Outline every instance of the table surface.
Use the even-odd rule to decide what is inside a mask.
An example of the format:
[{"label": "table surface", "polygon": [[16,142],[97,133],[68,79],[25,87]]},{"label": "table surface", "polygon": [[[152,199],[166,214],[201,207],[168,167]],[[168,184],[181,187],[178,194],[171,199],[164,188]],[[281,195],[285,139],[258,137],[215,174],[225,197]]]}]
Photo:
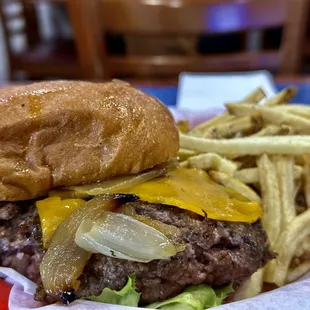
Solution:
[{"label": "table surface", "polygon": [[[133,80],[129,80],[131,84],[145,92],[158,98],[164,103],[169,106],[174,106],[176,105],[178,89],[177,84],[177,80],[145,80],[141,81]],[[306,76],[276,76],[275,80],[278,91],[288,86],[295,86],[298,88],[298,92],[292,101],[295,103],[300,103],[310,105],[310,75]],[[7,83],[3,83],[0,87],[4,87],[13,84]]]},{"label": "table surface", "polygon": [[[175,106],[177,101],[177,92],[178,94],[177,82],[178,81],[174,80],[169,81],[129,81],[138,88],[145,92],[158,98],[164,103],[169,106]],[[284,88],[288,86],[296,86],[298,89],[298,93],[293,99],[293,103],[298,103],[310,105],[310,76],[282,76],[278,77],[275,77],[276,86],[279,91]]]}]

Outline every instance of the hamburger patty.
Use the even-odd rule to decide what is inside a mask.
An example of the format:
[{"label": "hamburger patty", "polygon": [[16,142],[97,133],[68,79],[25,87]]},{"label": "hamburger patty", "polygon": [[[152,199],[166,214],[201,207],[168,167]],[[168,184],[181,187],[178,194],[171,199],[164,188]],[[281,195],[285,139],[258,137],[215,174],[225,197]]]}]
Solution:
[{"label": "hamburger patty", "polygon": [[[81,284],[79,289],[76,293],[80,297],[100,294],[104,287],[120,290],[125,284],[128,276],[134,275],[136,278],[137,290],[142,293],[142,302],[146,303],[166,299],[181,292],[186,285],[203,283],[215,286],[222,286],[233,282],[237,285],[263,265],[275,255],[269,251],[267,238],[259,221],[252,224],[216,221],[201,217],[193,213],[173,207],[137,202],[131,203],[137,213],[170,225],[176,226],[179,230],[176,241],[187,245],[184,251],[177,254],[169,260],[156,260],[146,264],[107,257],[99,254],[92,255],[80,278]],[[17,203],[0,203],[0,265],[13,268],[40,285],[39,264],[44,254],[41,242],[41,231],[36,208],[32,202],[21,202]],[[43,298],[43,294],[37,294],[38,299]]]}]

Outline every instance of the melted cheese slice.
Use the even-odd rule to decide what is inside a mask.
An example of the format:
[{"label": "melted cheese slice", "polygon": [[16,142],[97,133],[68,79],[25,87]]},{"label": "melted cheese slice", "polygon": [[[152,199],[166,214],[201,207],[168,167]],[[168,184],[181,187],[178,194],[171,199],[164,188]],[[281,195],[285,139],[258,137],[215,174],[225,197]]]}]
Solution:
[{"label": "melted cheese slice", "polygon": [[139,196],[140,200],[146,201],[152,203],[158,203],[175,206],[182,208],[212,219],[237,222],[246,222],[250,223],[256,221],[262,214],[262,209],[258,203],[249,201],[244,197],[231,190],[224,187],[212,181],[206,172],[200,169],[192,169],[180,168],[170,172],[164,177],[154,179],[127,189],[122,191],[122,193],[133,194]]},{"label": "melted cheese slice", "polygon": [[[141,200],[153,203],[159,203],[173,206],[188,210],[211,219],[236,222],[245,222],[250,223],[255,221],[262,216],[262,209],[258,203],[249,201],[241,195],[212,181],[205,171],[198,169],[193,169],[179,168],[168,173],[166,177],[157,178],[135,186],[119,191],[125,194],[136,194]],[[51,238],[59,224],[77,208],[83,204],[85,200],[79,199],[65,199],[63,200],[59,197],[52,197],[36,202],[41,222],[44,246],[46,248]]]},{"label": "melted cheese slice", "polygon": [[85,201],[81,199],[65,199],[63,200],[59,197],[51,197],[36,202],[36,206],[38,210],[39,215],[41,224],[43,240],[43,248],[47,249],[51,239],[58,226],[69,216],[72,214],[75,209],[82,205]]}]

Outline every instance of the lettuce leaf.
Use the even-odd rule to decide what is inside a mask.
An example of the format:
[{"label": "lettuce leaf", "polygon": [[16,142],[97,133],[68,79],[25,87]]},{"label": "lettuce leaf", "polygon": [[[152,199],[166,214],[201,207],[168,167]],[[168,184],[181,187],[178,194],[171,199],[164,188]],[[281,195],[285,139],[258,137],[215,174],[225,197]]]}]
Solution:
[{"label": "lettuce leaf", "polygon": [[147,306],[147,308],[155,309],[170,310],[202,310],[210,308],[216,306],[221,305],[222,301],[227,297],[229,293],[233,291],[232,285],[219,289],[214,290],[212,287],[205,285],[200,285],[196,286],[190,286],[187,288],[180,294],[172,298],[162,302],[153,303]]},{"label": "lettuce leaf", "polygon": [[[221,305],[222,301],[227,297],[229,293],[233,291],[232,285],[218,289],[214,289],[207,285],[199,285],[197,286],[189,286],[180,294],[172,298],[162,302],[158,302],[150,304],[145,308],[168,310],[202,310]],[[119,291],[108,289],[110,288],[105,288],[99,296],[92,296],[87,299],[92,301],[126,306],[137,307],[140,299],[140,294],[135,289],[135,279],[130,277],[129,277],[126,285]]]},{"label": "lettuce leaf", "polygon": [[138,307],[138,305],[140,298],[140,293],[136,292],[135,287],[135,279],[130,277],[129,277],[127,282],[126,284],[120,291],[112,290],[108,288],[103,289],[102,293],[98,296],[93,296],[86,298],[89,300],[97,302],[113,304],[120,305],[135,307]]}]

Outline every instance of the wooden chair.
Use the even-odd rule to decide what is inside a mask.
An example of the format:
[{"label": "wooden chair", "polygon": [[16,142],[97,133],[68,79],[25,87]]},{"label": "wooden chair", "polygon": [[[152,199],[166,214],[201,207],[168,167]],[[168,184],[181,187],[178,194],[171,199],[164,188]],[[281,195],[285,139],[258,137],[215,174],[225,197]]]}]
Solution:
[{"label": "wooden chair", "polygon": [[98,0],[97,20],[93,22],[93,26],[100,27],[105,32],[116,34],[121,34],[125,36],[172,36],[177,37],[181,35],[197,36],[204,34],[218,34],[249,31],[279,26],[283,26],[283,35],[280,50],[273,50],[243,51],[226,54],[201,55],[196,53],[189,53],[185,55],[113,55],[108,53],[104,45],[100,47],[102,54],[102,62],[106,77],[141,77],[145,78],[156,77],[174,77],[183,71],[227,71],[265,69],[276,70],[280,73],[297,73],[300,69],[302,41],[304,37],[309,0],[254,0],[244,1],[222,0],[114,0]]},{"label": "wooden chair", "polygon": [[[5,42],[6,46],[9,63],[9,78],[13,80],[18,78],[18,74],[23,73],[27,79],[62,78],[78,78],[80,75],[80,71],[77,65],[76,53],[73,41],[63,40],[54,40],[44,41],[40,39],[35,5],[35,1],[23,0],[0,0],[0,18],[2,22]],[[26,47],[20,51],[15,50],[12,42],[17,35],[24,37],[26,40]]]}]

